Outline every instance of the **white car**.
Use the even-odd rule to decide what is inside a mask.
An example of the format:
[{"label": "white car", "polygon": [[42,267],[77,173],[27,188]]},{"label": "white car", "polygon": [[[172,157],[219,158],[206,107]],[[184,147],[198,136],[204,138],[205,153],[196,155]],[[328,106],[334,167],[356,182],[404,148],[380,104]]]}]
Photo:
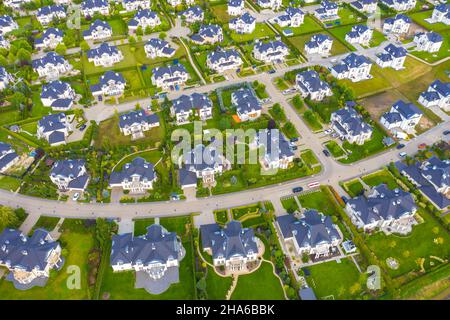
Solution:
[{"label": "white car", "polygon": [[326,134],[329,134],[333,132],[333,130],[331,129],[328,129],[324,130],[325,135]]},{"label": "white car", "polygon": [[77,201],[79,199],[80,195],[81,194],[77,192],[77,193],[74,194],[72,198],[73,201]]},{"label": "white car", "polygon": [[402,152],[398,154],[400,155],[399,156],[403,158],[406,157],[407,153],[406,152]]}]

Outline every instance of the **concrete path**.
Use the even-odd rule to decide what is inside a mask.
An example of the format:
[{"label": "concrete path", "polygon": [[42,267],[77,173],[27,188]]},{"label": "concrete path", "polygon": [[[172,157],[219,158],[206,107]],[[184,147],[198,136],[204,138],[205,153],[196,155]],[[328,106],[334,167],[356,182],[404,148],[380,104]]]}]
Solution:
[{"label": "concrete path", "polygon": [[40,217],[40,213],[35,212],[31,212],[27,211],[28,215],[22,224],[19,228],[20,232],[21,230],[23,234],[28,235],[32,229],[39,219]]},{"label": "concrete path", "polygon": [[118,234],[134,233],[134,221],[131,219],[120,219],[120,222],[118,222],[118,226],[119,226],[118,230]]}]

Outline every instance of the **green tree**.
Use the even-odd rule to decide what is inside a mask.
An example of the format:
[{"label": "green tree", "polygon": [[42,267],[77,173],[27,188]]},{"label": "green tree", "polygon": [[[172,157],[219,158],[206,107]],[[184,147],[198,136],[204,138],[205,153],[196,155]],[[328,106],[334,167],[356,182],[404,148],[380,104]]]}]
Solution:
[{"label": "green tree", "polygon": [[60,43],[56,46],[55,51],[55,52],[61,55],[64,55],[66,53],[67,49],[67,48],[64,43]]},{"label": "green tree", "polygon": [[143,29],[142,26],[138,26],[138,28],[136,30],[136,35],[141,36],[142,36],[144,32],[143,33]]},{"label": "green tree", "polygon": [[86,51],[90,49],[90,47],[88,43],[85,40],[81,41],[80,46],[80,47],[82,51]]},{"label": "green tree", "polygon": [[15,226],[19,221],[16,215],[12,209],[8,207],[2,206],[0,206],[0,229],[1,231],[6,228]]},{"label": "green tree", "polygon": [[167,35],[165,32],[161,32],[159,35],[159,38],[162,40],[166,39]]}]

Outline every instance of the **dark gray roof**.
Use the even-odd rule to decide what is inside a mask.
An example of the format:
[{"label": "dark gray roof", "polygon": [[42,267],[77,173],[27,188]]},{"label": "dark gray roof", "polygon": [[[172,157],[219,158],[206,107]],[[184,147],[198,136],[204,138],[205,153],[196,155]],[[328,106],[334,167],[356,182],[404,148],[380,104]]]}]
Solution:
[{"label": "dark gray roof", "polygon": [[96,19],[89,27],[89,29],[83,31],[83,35],[84,37],[89,36],[97,29],[103,29],[112,31],[112,27],[108,24],[108,22],[100,20],[101,19]]},{"label": "dark gray roof", "polygon": [[335,240],[341,238],[336,225],[334,225],[330,216],[325,216],[316,210],[306,210],[302,218],[298,219],[289,214],[287,215],[277,217],[277,221],[284,238],[289,238],[294,237],[300,247],[314,247],[325,243],[330,244]]},{"label": "dark gray roof", "polygon": [[2,15],[1,17],[0,15],[0,27],[7,27],[11,26],[15,23],[14,19],[10,16],[6,15]]},{"label": "dark gray roof", "polygon": [[[363,121],[362,117],[357,112],[354,108],[349,107],[345,107],[332,113],[338,117],[339,121],[335,123],[338,127],[347,133],[349,133],[354,136],[372,131],[372,129],[370,125]],[[343,127],[345,124],[345,128]]]},{"label": "dark gray roof", "polygon": [[159,123],[159,116],[156,114],[147,114],[144,110],[140,109],[142,110],[133,111],[120,115],[119,120],[119,127],[122,128],[129,126],[132,126],[133,124],[146,123],[152,124],[157,123]]},{"label": "dark gray roof", "polygon": [[32,61],[32,65],[34,69],[36,69],[40,67],[44,68],[48,64],[54,65],[63,64],[67,63],[63,56],[59,55],[54,52],[48,52],[46,55],[41,58]]},{"label": "dark gray roof", "polygon": [[318,92],[322,90],[326,90],[330,88],[330,87],[327,82],[326,82],[322,80],[317,72],[313,70],[309,70],[300,73],[296,75],[296,81],[297,85],[301,86],[306,92]]},{"label": "dark gray roof", "polygon": [[206,94],[194,93],[190,95],[183,95],[176,99],[172,101],[172,105],[175,111],[175,114],[186,112],[195,109],[200,110],[198,109],[212,108],[212,102]]},{"label": "dark gray roof", "polygon": [[50,15],[54,13],[60,12],[65,13],[65,10],[63,6],[61,5],[53,5],[49,6],[45,6],[37,9],[37,16],[43,16]]},{"label": "dark gray roof", "polygon": [[440,80],[435,80],[430,86],[430,88],[434,90],[444,97],[449,97],[450,95],[450,82],[443,82]]},{"label": "dark gray roof", "polygon": [[111,56],[119,53],[119,49],[115,46],[112,46],[105,42],[104,42],[97,48],[92,49],[87,51],[87,56],[89,59],[93,59],[97,57],[100,57],[105,54],[109,56]]},{"label": "dark gray roof", "polygon": [[52,81],[47,84],[43,85],[40,97],[43,98],[59,99],[65,92],[72,89],[69,83],[60,81],[61,80],[55,80],[57,81]]},{"label": "dark gray roof", "polygon": [[12,229],[4,229],[0,236],[0,260],[3,264],[7,263],[10,264],[12,269],[23,269],[29,272],[36,268],[41,271],[45,269],[47,265],[47,260],[48,254],[59,246],[59,243],[48,239],[49,233],[43,229],[36,229],[31,237],[26,237],[21,231]]},{"label": "dark gray roof", "polygon": [[274,41],[270,41],[266,42],[260,41],[255,44],[254,48],[260,52],[266,52],[270,50],[276,51],[283,50],[288,47],[281,41],[279,40],[272,40]]},{"label": "dark gray roof", "polygon": [[370,60],[364,56],[363,55],[359,55],[354,53],[351,53],[345,57],[342,61],[342,62],[350,68],[357,68],[363,65],[364,64],[372,64]]},{"label": "dark gray roof", "polygon": [[17,158],[19,157],[12,147],[8,144],[3,142],[0,142],[0,169],[2,169],[6,167],[6,166]]},{"label": "dark gray roof", "polygon": [[85,161],[80,159],[76,159],[74,160],[60,160],[55,162],[50,172],[50,175],[55,177],[58,176],[65,178],[68,178],[73,179],[80,176],[81,173],[85,166]]},{"label": "dark gray roof", "polygon": [[399,113],[406,119],[409,119],[417,115],[422,115],[423,113],[418,107],[411,103],[407,103],[402,100],[398,100],[393,106],[394,109]]},{"label": "dark gray roof", "polygon": [[124,264],[130,263],[133,265],[139,263],[146,265],[159,262],[159,263],[166,264],[169,259],[179,259],[180,246],[175,232],[169,232],[157,223],[147,227],[147,232],[144,236],[134,237],[132,233],[118,235],[114,235],[112,241],[112,246],[110,260],[111,265],[115,265],[120,262]]},{"label": "dark gray roof", "polygon": [[255,18],[247,12],[245,12],[242,16],[234,18],[229,21],[230,24],[235,24],[239,22],[242,22],[246,24],[253,24],[256,20],[256,18]]},{"label": "dark gray roof", "polygon": [[187,9],[186,10],[181,12],[180,15],[187,16],[201,17],[203,13],[203,11],[200,6],[196,5],[196,6],[191,7]]},{"label": "dark gray roof", "polygon": [[323,34],[314,34],[311,38],[306,44],[307,47],[312,48],[318,47],[321,44],[326,41],[333,41],[331,37],[327,35]]},{"label": "dark gray roof", "polygon": [[268,130],[267,128],[263,130],[259,130],[258,135],[258,146],[265,146],[265,155],[270,157],[272,161],[276,161],[284,157],[288,158],[294,156],[294,154],[290,147],[288,140],[285,137],[282,132],[277,129]]},{"label": "dark gray roof", "polygon": [[414,200],[411,194],[400,189],[390,190],[385,184],[381,184],[373,188],[372,194],[367,197],[361,196],[348,200],[348,204],[352,206],[353,210],[360,213],[360,218],[365,224],[369,224],[378,221],[382,218],[385,220],[392,219],[399,219],[405,214],[412,212],[416,207]]},{"label": "dark gray roof", "polygon": [[230,221],[223,229],[217,224],[202,225],[200,229],[202,241],[202,246],[204,249],[209,248],[211,249],[213,258],[217,258],[222,255],[225,259],[229,259],[234,256],[247,256],[251,252],[255,254],[258,253],[258,250],[253,229],[249,228],[242,228],[241,222],[237,221]]},{"label": "dark gray roof", "polygon": [[230,49],[226,50],[216,50],[208,54],[207,57],[212,63],[215,63],[223,59],[225,63],[229,61],[233,58],[240,58],[239,54],[238,53],[235,49]]},{"label": "dark gray roof", "polygon": [[183,155],[183,161],[185,168],[190,171],[197,172],[214,168],[216,166],[223,164],[223,160],[220,154],[216,148],[211,145],[206,148],[203,144],[199,144],[189,151],[186,151]]},{"label": "dark gray roof", "polygon": [[36,39],[35,42],[35,44],[39,44],[43,43],[43,40],[48,38],[52,35],[56,36],[54,37],[58,37],[62,38],[64,36],[62,31],[60,29],[51,27],[47,29],[43,32],[41,37]]},{"label": "dark gray roof", "polygon": [[177,65],[173,65],[158,67],[152,69],[152,73],[155,79],[161,78],[166,74],[168,74],[173,77],[175,72],[186,73],[187,73],[187,71],[183,64],[175,64]]},{"label": "dark gray roof", "polygon": [[128,163],[123,166],[121,171],[115,171],[111,173],[110,180],[110,184],[122,183],[124,180],[131,181],[133,176],[137,176],[140,180],[153,181],[156,177],[153,164],[140,157],[137,157],[131,161],[133,162]]},{"label": "dark gray roof", "polygon": [[92,9],[96,8],[109,7],[108,1],[106,0],[86,0],[81,3],[81,8],[84,9]]},{"label": "dark gray roof", "polygon": [[191,185],[193,184],[197,184],[197,177],[195,173],[193,172],[182,168],[182,169],[179,170],[179,182],[181,186]]},{"label": "dark gray roof", "polygon": [[422,175],[429,181],[438,187],[450,186],[450,160],[445,160],[443,161],[438,158],[434,156],[423,163],[422,168]]},{"label": "dark gray roof", "polygon": [[240,88],[240,89],[233,92],[232,95],[232,99],[235,103],[235,106],[238,112],[242,114],[245,113],[250,112],[254,110],[257,111],[262,109],[261,105],[259,101],[252,90],[248,88]]},{"label": "dark gray roof", "polygon": [[66,115],[63,113],[56,113],[58,114],[53,114],[46,116],[42,117],[42,119],[38,121],[38,125],[39,127],[43,127],[43,132],[48,132],[63,129],[65,128],[65,126],[61,121],[61,120],[66,118]]}]

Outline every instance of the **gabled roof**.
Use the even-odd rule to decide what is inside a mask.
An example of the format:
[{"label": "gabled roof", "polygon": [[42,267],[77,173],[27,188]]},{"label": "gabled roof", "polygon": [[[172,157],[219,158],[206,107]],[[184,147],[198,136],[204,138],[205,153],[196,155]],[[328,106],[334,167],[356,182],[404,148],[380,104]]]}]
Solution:
[{"label": "gabled roof", "polygon": [[398,46],[396,46],[393,44],[388,44],[384,49],[385,52],[391,55],[396,58],[403,57],[405,57],[407,54],[407,50],[402,47]]},{"label": "gabled roof", "polygon": [[436,186],[440,188],[446,186],[450,186],[450,160],[441,160],[434,156],[423,163],[422,168],[422,175]]},{"label": "gabled roof", "polygon": [[77,177],[81,175],[81,172],[85,170],[85,161],[81,159],[76,159],[74,160],[61,160],[57,161],[54,163],[50,172],[50,175],[55,177],[58,176],[65,178],[70,178],[72,179]]},{"label": "gabled roof", "polygon": [[213,169],[217,166],[223,165],[224,161],[217,149],[214,146],[210,145],[206,147],[202,144],[200,144],[195,146],[192,150],[184,152],[182,156],[182,160],[185,169],[194,172],[201,172],[205,170]]},{"label": "gabled roof", "polygon": [[252,90],[247,88],[241,88],[232,93],[232,100],[238,112],[242,114],[254,111],[257,111],[262,109],[261,105],[259,101]]},{"label": "gabled roof", "polygon": [[241,222],[235,221],[229,221],[223,229],[217,224],[202,225],[200,229],[202,240],[202,247],[211,249],[213,258],[217,258],[222,255],[227,260],[234,256],[246,256],[251,253],[257,254],[258,250],[253,229],[249,228],[242,228]]},{"label": "gabled roof", "polygon": [[112,27],[110,26],[108,22],[98,19],[96,19],[89,27],[89,29],[83,31],[83,37],[91,35],[95,30],[99,29],[103,29],[112,31]]},{"label": "gabled roof", "polygon": [[244,23],[248,25],[252,24],[257,20],[252,15],[247,12],[244,13],[244,14],[239,17],[231,19],[229,23],[231,24],[235,24],[240,22]]},{"label": "gabled roof", "polygon": [[15,22],[13,18],[11,16],[7,15],[3,15],[1,16],[0,17],[0,27],[8,27],[15,24]]},{"label": "gabled roof", "polygon": [[264,152],[266,157],[270,158],[271,161],[277,161],[282,158],[286,157],[287,158],[294,156],[294,154],[290,147],[289,143],[283,133],[277,129],[270,130],[266,129],[264,130],[259,130],[257,136],[258,142],[258,146],[264,146]]},{"label": "gabled roof", "polygon": [[183,95],[176,99],[172,101],[172,105],[174,109],[176,114],[181,113],[188,112],[194,109],[203,109],[212,107],[212,102],[209,97],[205,94],[194,93],[190,95]]},{"label": "gabled roof", "polygon": [[331,37],[327,35],[323,34],[314,34],[311,38],[309,42],[306,43],[306,47],[307,46],[310,48],[314,48],[318,47],[323,43],[326,41],[333,41]]},{"label": "gabled roof", "polygon": [[86,0],[81,3],[81,8],[84,9],[92,9],[105,7],[109,7],[109,4],[107,0]]},{"label": "gabled roof", "polygon": [[119,120],[119,127],[122,128],[133,125],[133,124],[148,123],[150,124],[159,123],[159,116],[155,114],[148,114],[143,110],[142,109],[137,111],[133,111],[120,115]]},{"label": "gabled roof", "polygon": [[287,49],[287,47],[282,41],[278,40],[273,40],[266,42],[260,41],[255,44],[254,48],[260,52],[276,51],[281,50]]},{"label": "gabled roof", "polygon": [[59,81],[61,80],[55,80],[57,81],[52,81],[47,84],[43,85],[40,97],[42,98],[46,98],[57,99],[61,96],[67,91],[69,90],[73,90],[69,84],[65,82]]},{"label": "gabled roof", "polygon": [[196,5],[189,8],[184,11],[183,11],[179,14],[185,16],[191,15],[197,17],[201,16],[204,13],[200,6]]},{"label": "gabled roof", "polygon": [[61,5],[48,5],[50,6],[45,6],[37,9],[37,16],[41,16],[50,15],[54,13],[61,12],[65,13],[65,10],[63,6]]},{"label": "gabled roof", "polygon": [[430,86],[430,88],[434,90],[444,97],[449,97],[450,95],[450,82],[443,82],[439,80],[435,80]]},{"label": "gabled roof", "polygon": [[211,52],[207,55],[207,59],[209,60],[213,63],[219,62],[220,60],[229,61],[232,59],[236,59],[240,57],[238,53],[235,49],[230,49],[226,50],[216,50],[212,52]]},{"label": "gabled roof", "polygon": [[353,53],[351,53],[345,57],[342,61],[342,62],[350,68],[358,68],[365,64],[372,64],[372,63],[369,59],[362,55],[360,55]]},{"label": "gabled roof", "polygon": [[368,124],[364,122],[362,118],[354,108],[350,107],[345,107],[336,111],[332,114],[332,118],[334,116],[338,117],[338,122],[335,121],[335,123],[340,130],[349,133],[353,136],[356,136],[362,133],[366,133],[372,131],[372,127]]},{"label": "gabled roof", "polygon": [[398,100],[392,107],[394,109],[406,119],[409,119],[417,115],[422,115],[423,113],[418,107],[411,103],[407,103],[402,100]]},{"label": "gabled roof", "polygon": [[46,55],[38,59],[32,61],[32,65],[34,69],[41,67],[41,68],[45,68],[47,64],[56,65],[60,64],[64,64],[67,62],[64,58],[64,57],[54,52],[48,52]]},{"label": "gabled roof", "polygon": [[152,72],[155,79],[162,78],[167,74],[172,77],[173,77],[176,72],[182,73],[183,74],[187,73],[187,71],[183,64],[175,64],[177,65],[173,65],[158,67],[152,69]]},{"label": "gabled roof", "polygon": [[87,51],[87,58],[92,59],[100,57],[103,55],[113,56],[114,55],[119,54],[119,49],[115,46],[107,44],[109,43],[104,42],[98,47]]},{"label": "gabled roof", "polygon": [[36,39],[35,42],[37,44],[43,43],[43,40],[50,37],[52,35],[56,38],[61,38],[64,36],[62,31],[60,29],[51,27],[47,29],[43,32],[41,37]]},{"label": "gabled roof", "polygon": [[138,176],[141,181],[143,180],[152,181],[155,179],[156,175],[154,169],[154,165],[151,163],[140,157],[135,157],[131,162],[124,165],[121,171],[115,171],[111,173],[110,180],[110,184],[121,183],[126,180],[131,181],[133,176]]},{"label": "gabled roof", "polygon": [[330,88],[330,87],[327,82],[326,82],[322,80],[317,72],[313,70],[307,70],[296,75],[296,83],[301,86],[303,87],[306,92],[318,92],[322,90],[326,90]]},{"label": "gabled roof", "polygon": [[57,130],[64,129],[66,126],[61,121],[66,119],[66,115],[63,113],[56,113],[58,114],[53,114],[46,116],[42,117],[38,122],[38,126],[43,128],[43,132],[49,132]]}]

